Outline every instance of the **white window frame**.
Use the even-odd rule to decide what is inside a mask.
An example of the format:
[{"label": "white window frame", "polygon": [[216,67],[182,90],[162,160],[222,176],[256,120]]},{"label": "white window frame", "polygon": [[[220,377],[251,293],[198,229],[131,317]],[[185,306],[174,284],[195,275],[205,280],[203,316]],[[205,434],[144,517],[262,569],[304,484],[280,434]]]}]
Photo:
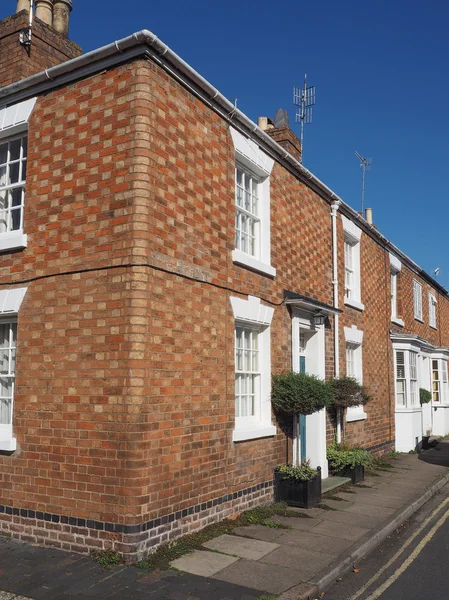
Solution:
[{"label": "white window frame", "polygon": [[[14,289],[0,291],[0,323],[18,323],[18,313],[22,302],[26,292],[27,288],[12,288]],[[16,450],[17,445],[16,440],[13,434],[14,408],[14,385],[11,401],[11,419],[10,423],[6,423],[0,424],[0,451],[12,452]],[[15,382],[15,372],[13,373],[8,373],[6,377],[13,377]],[[16,335],[16,354],[17,356],[18,341]]]},{"label": "white window frame", "polygon": [[414,279],[413,282],[413,292],[414,314],[414,319],[423,322],[422,298],[422,285],[418,281]]},{"label": "white window frame", "polygon": [[[346,376],[355,378],[360,384],[363,384],[363,357],[362,353],[363,331],[358,329],[354,324],[351,328],[347,327],[344,327],[345,343]],[[346,412],[346,421],[349,422],[366,420],[368,414],[364,411],[364,407],[361,403],[360,405],[348,408]],[[350,355],[352,358],[352,372],[348,367]]]},{"label": "white window frame", "polygon": [[[274,312],[274,308],[263,305],[258,297],[248,296],[247,300],[235,297],[230,298],[236,326],[251,330],[257,333],[259,360],[258,369],[256,374],[257,380],[256,386],[257,396],[255,400],[254,416],[235,417],[235,425],[232,435],[232,442],[238,442],[276,435],[276,427],[272,425],[271,402],[270,396],[271,390],[271,357],[270,326]],[[240,371],[235,366],[236,374]]]},{"label": "white window frame", "polygon": [[363,312],[364,306],[361,301],[361,278],[360,253],[361,229],[351,221],[342,215],[342,219],[344,234],[345,278],[344,281],[344,303]]},{"label": "white window frame", "polygon": [[429,326],[435,329],[437,329],[437,313],[436,315],[437,307],[437,300],[435,294],[429,291],[428,295],[429,311]]},{"label": "white window frame", "polygon": [[[14,395],[15,373],[16,369],[11,367],[16,364],[17,352],[17,316],[5,318],[1,316],[0,321],[0,327],[8,326],[8,340],[5,346],[0,349],[0,449],[9,450],[11,446],[13,422],[14,406]],[[9,393],[3,395],[3,389],[10,387]],[[8,422],[5,421],[6,413],[9,413],[9,417]],[[15,346],[13,340],[13,331],[15,331]],[[3,369],[3,365],[6,365],[6,370]]]},{"label": "white window frame", "polygon": [[[419,392],[421,383],[419,370],[420,346],[409,342],[393,342],[394,358],[394,379],[395,401],[395,411],[421,411]],[[403,376],[398,378],[398,353],[403,354],[404,359],[403,368]],[[398,401],[399,396],[398,385],[399,380],[404,382],[404,391],[399,393],[404,394],[404,404],[400,404]]]},{"label": "white window frame", "polygon": [[402,269],[402,264],[394,255],[390,253],[389,255],[390,261],[390,283],[391,305],[391,321],[397,325],[404,327],[404,321],[398,317],[398,292],[397,294],[398,286],[398,278],[400,273]]},{"label": "white window frame", "polygon": [[[22,138],[27,137],[28,127],[28,122],[37,99],[32,97],[31,99],[9,106],[0,106],[0,144],[12,141],[18,138]],[[27,247],[27,236],[24,232],[23,223],[23,217],[26,181],[22,180],[18,186],[7,186],[1,187],[1,191],[15,187],[23,187],[21,215],[20,222],[21,228],[0,233],[0,251],[13,250]]]},{"label": "white window frame", "polygon": [[[448,356],[440,352],[432,352],[429,357],[430,361],[431,392],[432,394],[432,405],[435,406],[449,405],[449,393],[448,370]],[[436,400],[434,394],[437,390],[439,395],[439,400]],[[435,377],[435,372],[437,376],[437,380]],[[434,367],[436,362],[436,370]]]},{"label": "white window frame", "polygon": [[[235,247],[232,253],[233,262],[272,277],[276,276],[276,270],[271,264],[270,212],[270,175],[275,162],[267,155],[251,140],[245,137],[231,126],[230,130],[235,150],[235,159],[236,173],[238,168],[257,182],[257,215],[245,214],[249,217],[257,220],[255,248],[253,254],[237,247],[237,236],[235,240]],[[241,214],[248,212],[238,206],[237,200],[238,188],[236,174],[235,186],[235,209],[236,217]]]}]

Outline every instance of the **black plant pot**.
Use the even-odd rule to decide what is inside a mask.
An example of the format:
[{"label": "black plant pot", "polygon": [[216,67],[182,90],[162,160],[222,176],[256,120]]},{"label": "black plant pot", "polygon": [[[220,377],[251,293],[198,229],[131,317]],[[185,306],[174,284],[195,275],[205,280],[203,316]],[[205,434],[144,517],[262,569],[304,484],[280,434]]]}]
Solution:
[{"label": "black plant pot", "polygon": [[276,502],[284,502],[291,506],[303,508],[310,508],[321,501],[321,467],[317,467],[318,474],[310,481],[300,481],[288,478],[282,473],[276,470],[274,474],[274,493]]},{"label": "black plant pot", "polygon": [[351,478],[352,483],[354,484],[362,482],[364,479],[364,465],[357,465],[353,468],[348,467],[342,470],[335,473],[338,476]]}]

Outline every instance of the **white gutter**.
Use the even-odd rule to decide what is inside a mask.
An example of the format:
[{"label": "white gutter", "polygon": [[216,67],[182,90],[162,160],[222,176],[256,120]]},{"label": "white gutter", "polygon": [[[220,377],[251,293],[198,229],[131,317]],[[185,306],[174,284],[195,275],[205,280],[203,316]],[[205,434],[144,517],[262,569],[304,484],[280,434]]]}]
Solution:
[{"label": "white gutter", "polygon": [[[340,204],[340,200],[333,200],[331,206],[332,232],[332,251],[333,273],[333,278],[332,282],[333,286],[333,304],[335,308],[339,308],[338,270],[338,249],[337,226],[337,217]],[[339,342],[339,313],[337,312],[334,316],[334,376],[339,377],[340,372],[339,359],[340,361]],[[341,443],[341,413],[340,409],[337,409],[337,432],[337,442]]]},{"label": "white gutter", "polygon": [[316,191],[327,202],[338,201],[341,205],[340,210],[353,220],[370,236],[376,238],[386,247],[394,253],[414,271],[423,277],[444,295],[448,295],[447,291],[416,264],[383,236],[335,193],[261,129],[196,71],[174,52],[154,34],[148,30],[143,30],[132,35],[90,52],[0,89],[0,106],[4,104],[8,105],[50,90],[61,85],[72,82],[108,68],[116,66],[133,58],[146,56],[151,58],[215,111],[245,135],[251,137],[279,162]]}]

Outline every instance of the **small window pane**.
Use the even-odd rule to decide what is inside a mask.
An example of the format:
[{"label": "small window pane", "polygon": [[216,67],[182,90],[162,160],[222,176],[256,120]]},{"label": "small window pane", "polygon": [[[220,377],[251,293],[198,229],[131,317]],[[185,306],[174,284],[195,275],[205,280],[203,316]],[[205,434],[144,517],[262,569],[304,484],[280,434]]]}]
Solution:
[{"label": "small window pane", "polygon": [[4,165],[7,161],[8,151],[8,144],[6,143],[7,144],[3,143],[5,144],[0,144],[0,165]]},{"label": "small window pane", "polygon": [[21,143],[21,139],[15,139],[17,140],[12,140],[10,143],[10,161],[18,160],[20,157]]}]

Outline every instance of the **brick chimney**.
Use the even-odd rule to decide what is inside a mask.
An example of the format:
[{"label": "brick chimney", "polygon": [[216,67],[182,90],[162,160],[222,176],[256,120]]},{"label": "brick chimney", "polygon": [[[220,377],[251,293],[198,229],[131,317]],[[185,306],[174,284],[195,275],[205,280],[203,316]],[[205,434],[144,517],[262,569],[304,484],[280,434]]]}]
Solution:
[{"label": "brick chimney", "polygon": [[266,117],[259,117],[258,124],[260,128],[264,131],[300,162],[302,161],[302,154],[300,141],[294,132],[290,129],[288,119],[287,112],[281,109],[279,109],[276,114],[275,120],[273,121]]},{"label": "brick chimney", "polygon": [[[68,16],[71,9],[71,0],[56,0],[58,7],[56,24],[59,31],[53,28],[54,23],[53,12],[54,0],[37,0],[37,16],[33,16],[31,44],[21,43],[26,41],[28,36],[30,16],[30,0],[18,0],[17,6],[18,12],[0,22],[0,88],[33,75],[46,69],[81,55],[82,51],[80,47],[68,39]],[[61,19],[61,5],[64,13]],[[63,19],[65,24],[61,26]]]}]

